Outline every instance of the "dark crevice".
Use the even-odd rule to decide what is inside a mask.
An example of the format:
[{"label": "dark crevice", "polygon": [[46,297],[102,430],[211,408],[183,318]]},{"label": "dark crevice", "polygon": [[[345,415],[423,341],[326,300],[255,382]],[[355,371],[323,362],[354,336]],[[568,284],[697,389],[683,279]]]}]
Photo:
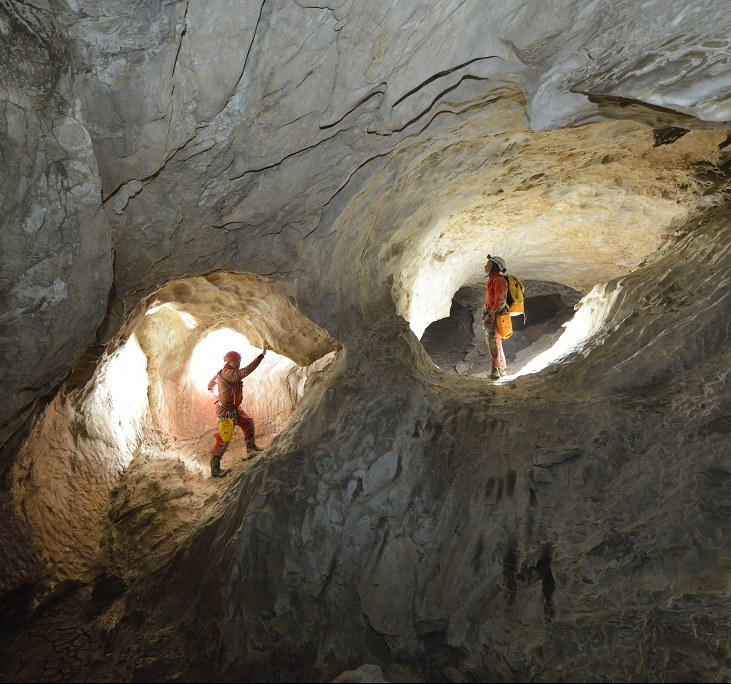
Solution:
[{"label": "dark crevice", "polygon": [[537,573],[541,579],[544,608],[544,612],[547,618],[553,618],[555,611],[553,604],[553,596],[555,591],[556,585],[551,569],[551,557],[549,551],[544,551],[544,555],[540,558],[535,567]]},{"label": "dark crevice", "polygon": [[682,137],[690,131],[688,129],[671,126],[666,126],[668,127],[657,128],[653,130],[653,139],[654,137],[653,147],[657,147],[663,145],[671,144]]},{"label": "dark crevice", "polygon": [[503,579],[505,586],[509,593],[508,601],[510,605],[515,605],[516,601],[517,587],[517,557],[515,549],[510,547],[503,558]]},{"label": "dark crevice", "polygon": [[407,92],[394,102],[393,109],[410,97],[423,89],[432,83],[448,75],[453,74],[476,62],[494,59],[501,59],[497,56],[482,56],[470,60],[461,64],[457,64],[452,68],[436,73]]}]

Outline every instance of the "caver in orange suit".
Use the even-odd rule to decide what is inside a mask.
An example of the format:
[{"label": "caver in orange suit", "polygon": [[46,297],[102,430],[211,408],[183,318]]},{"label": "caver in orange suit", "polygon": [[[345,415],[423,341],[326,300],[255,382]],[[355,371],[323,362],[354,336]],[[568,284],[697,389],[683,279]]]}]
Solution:
[{"label": "caver in orange suit", "polygon": [[484,269],[488,275],[485,294],[485,304],[483,314],[483,326],[490,356],[491,368],[491,380],[507,375],[506,366],[506,361],[502,345],[502,339],[496,328],[495,321],[498,314],[507,310],[508,280],[500,273],[506,270],[504,261],[499,257],[489,257]]},{"label": "caver in orange suit", "polygon": [[[240,370],[241,355],[234,351],[228,352],[224,357],[225,365],[211,380],[208,385],[208,390],[212,392],[217,388],[218,398],[216,402],[216,409],[219,421],[227,417],[232,419],[235,425],[240,427],[245,436],[247,451],[259,451],[263,450],[255,444],[255,428],[253,419],[240,407],[242,400],[242,380],[253,372],[264,359],[268,346],[265,341],[261,353],[246,367]],[[216,441],[211,450],[211,475],[217,478],[228,473],[220,468],[221,460],[230,443],[223,440],[219,432],[216,433]]]}]

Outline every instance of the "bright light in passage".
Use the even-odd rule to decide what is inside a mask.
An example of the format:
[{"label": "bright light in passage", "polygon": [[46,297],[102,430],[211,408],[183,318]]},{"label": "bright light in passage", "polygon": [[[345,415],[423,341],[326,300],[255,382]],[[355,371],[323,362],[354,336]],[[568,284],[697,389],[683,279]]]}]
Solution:
[{"label": "bright light in passage", "polygon": [[606,283],[595,287],[580,301],[580,307],[572,319],[565,324],[565,331],[551,348],[535,357],[517,372],[508,377],[515,377],[537,372],[550,365],[558,362],[569,355],[582,349],[585,341],[590,337],[598,333],[604,325],[607,313],[616,299],[621,288],[617,287],[610,295],[605,294]]},{"label": "bright light in passage", "polygon": [[260,348],[253,347],[243,335],[230,329],[220,329],[209,334],[200,341],[191,355],[189,377],[199,391],[207,392],[208,381],[223,367],[225,354],[229,351],[237,351],[241,356],[241,366],[243,367],[252,361],[261,352]]},{"label": "bright light in passage", "polygon": [[100,370],[91,394],[85,403],[91,414],[89,431],[102,435],[105,443],[116,445],[109,453],[120,461],[117,465],[123,468],[127,466],[141,439],[142,424],[149,409],[148,394],[147,359],[138,343],[136,337],[132,336],[123,347],[116,352]]}]

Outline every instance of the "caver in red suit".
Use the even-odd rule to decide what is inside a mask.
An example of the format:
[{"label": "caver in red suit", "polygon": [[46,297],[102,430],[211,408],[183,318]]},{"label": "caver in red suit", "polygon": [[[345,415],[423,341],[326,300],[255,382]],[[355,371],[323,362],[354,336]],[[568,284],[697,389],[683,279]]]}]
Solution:
[{"label": "caver in red suit", "polygon": [[505,358],[502,345],[502,339],[496,328],[495,321],[498,314],[507,310],[508,280],[501,273],[507,270],[504,261],[499,257],[488,256],[488,260],[485,265],[485,273],[488,274],[485,295],[485,304],[483,314],[483,326],[490,356],[491,368],[491,380],[507,375]]},{"label": "caver in red suit", "polygon": [[[245,436],[247,451],[259,451],[263,450],[255,444],[255,428],[253,419],[240,407],[242,400],[242,380],[253,372],[261,364],[269,345],[265,342],[262,349],[262,353],[244,368],[240,370],[241,355],[234,351],[228,352],[224,357],[225,365],[211,380],[208,385],[208,390],[212,392],[217,388],[217,394],[216,409],[219,420],[229,417],[240,427]],[[217,431],[216,441],[211,450],[211,475],[219,478],[228,472],[221,469],[220,464],[222,457],[230,443],[223,440]]]}]

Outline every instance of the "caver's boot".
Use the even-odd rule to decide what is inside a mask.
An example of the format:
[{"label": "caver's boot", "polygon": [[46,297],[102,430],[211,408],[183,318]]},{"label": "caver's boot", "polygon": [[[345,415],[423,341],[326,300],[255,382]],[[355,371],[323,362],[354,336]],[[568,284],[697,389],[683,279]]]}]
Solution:
[{"label": "caver's boot", "polygon": [[491,372],[490,379],[496,380],[500,378],[501,377],[500,370],[496,367],[492,367]]},{"label": "caver's boot", "polygon": [[260,452],[264,449],[256,445],[254,436],[246,438],[245,442],[246,444],[247,452]]},{"label": "caver's boot", "polygon": [[229,470],[223,470],[220,466],[220,462],[215,461],[211,460],[211,477],[223,477],[228,474]]}]

